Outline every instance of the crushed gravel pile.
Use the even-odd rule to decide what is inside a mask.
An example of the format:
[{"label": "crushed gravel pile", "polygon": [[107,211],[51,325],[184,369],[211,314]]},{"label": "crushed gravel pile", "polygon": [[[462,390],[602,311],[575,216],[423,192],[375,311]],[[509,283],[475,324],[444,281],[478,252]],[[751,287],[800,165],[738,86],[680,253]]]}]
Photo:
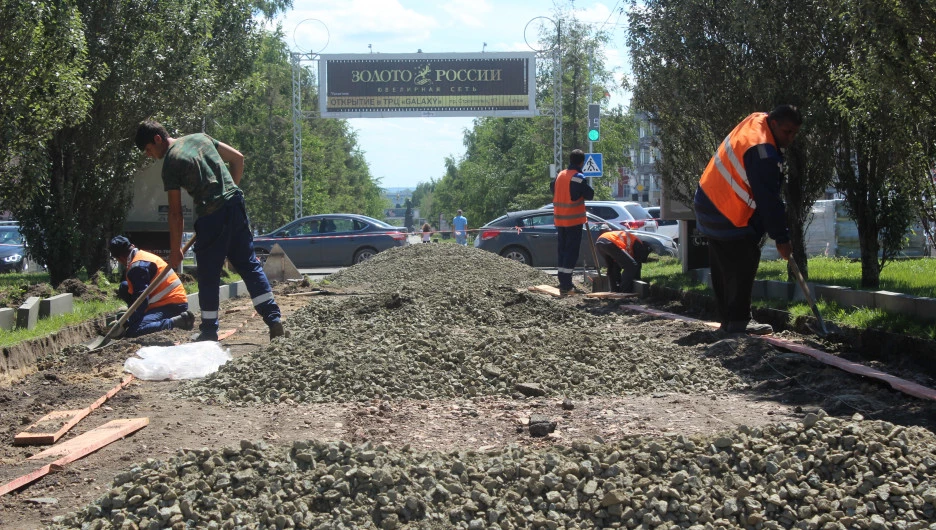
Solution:
[{"label": "crushed gravel pile", "polygon": [[526,286],[556,283],[540,271],[480,250],[453,245],[423,244],[394,249],[330,277],[325,286],[344,295],[311,297],[309,305],[289,318],[290,339],[279,340],[250,356],[229,362],[213,375],[185,387],[183,393],[201,398],[239,403],[360,401],[377,397],[423,399],[517,394],[519,383],[527,393],[574,397],[619,395],[665,391],[702,392],[746,387],[740,378],[701,354],[701,346],[676,344],[673,338],[684,336],[689,325],[618,314],[610,309],[612,302],[559,299],[525,290]]},{"label": "crushed gravel pile", "polygon": [[117,476],[112,489],[78,513],[55,518],[53,528],[278,528],[458,528],[462,529],[563,528],[611,528],[906,529],[933,528],[936,512],[936,440],[930,431],[875,421],[833,419],[821,412],[807,415],[801,423],[775,424],[759,430],[745,427],[713,437],[638,437],[607,446],[582,442],[537,452],[513,446],[489,452],[415,453],[378,446],[316,441],[294,443],[288,453],[245,441],[236,449],[183,451],[168,461],[151,460]]}]

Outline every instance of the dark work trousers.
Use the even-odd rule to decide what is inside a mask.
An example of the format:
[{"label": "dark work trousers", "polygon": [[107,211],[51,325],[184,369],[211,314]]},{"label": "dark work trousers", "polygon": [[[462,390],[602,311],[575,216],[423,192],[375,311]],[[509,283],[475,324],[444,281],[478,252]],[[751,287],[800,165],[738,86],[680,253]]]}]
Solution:
[{"label": "dark work trousers", "polygon": [[737,322],[748,322],[751,318],[751,301],[753,284],[759,264],[761,252],[759,242],[753,239],[731,240],[718,240],[707,238],[712,285],[716,300],[720,323]]},{"label": "dark work trousers", "polygon": [[634,258],[611,241],[606,239],[599,239],[596,243],[596,252],[602,257],[607,270],[609,281],[609,289],[616,292],[629,293],[634,292],[634,280],[639,279],[641,266]]},{"label": "dark work trousers", "polygon": [[262,316],[265,323],[269,325],[280,320],[280,310],[274,299],[270,285],[254,252],[252,236],[242,194],[238,194],[226,201],[220,209],[208,215],[199,217],[195,224],[196,239],[194,251],[197,259],[197,276],[201,317],[200,331],[217,332],[219,325],[218,319],[220,276],[225,259],[229,260],[245,283],[256,311]]},{"label": "dark work trousers", "polygon": [[568,227],[557,227],[558,242],[557,246],[558,250],[558,259],[557,263],[559,287],[562,290],[569,290],[573,288],[572,276],[578,259],[579,252],[583,230],[583,225],[580,224]]},{"label": "dark work trousers", "polygon": [[155,308],[147,308],[141,319],[134,322],[132,316],[128,321],[128,326],[124,336],[128,338],[132,338],[164,330],[171,329],[170,319],[179,315],[188,309],[188,303],[181,304],[169,304]]}]

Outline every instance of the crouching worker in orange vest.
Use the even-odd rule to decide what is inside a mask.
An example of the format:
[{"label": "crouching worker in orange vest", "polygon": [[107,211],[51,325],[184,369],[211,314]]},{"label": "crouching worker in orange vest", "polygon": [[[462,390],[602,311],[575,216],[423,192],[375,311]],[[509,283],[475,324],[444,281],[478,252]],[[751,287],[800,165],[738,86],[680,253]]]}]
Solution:
[{"label": "crouching worker in orange vest", "polygon": [[640,279],[642,264],[646,262],[650,247],[644,243],[635,235],[627,231],[612,231],[603,233],[598,239],[595,246],[597,253],[602,257],[607,270],[609,281],[609,289],[616,292],[629,293],[634,292],[634,280]]},{"label": "crouching worker in orange vest", "polygon": [[[134,337],[169,329],[193,330],[195,318],[194,314],[188,310],[187,295],[181,281],[175,272],[171,271],[159,286],[154,289],[126,321],[123,336]],[[125,236],[115,236],[109,243],[110,255],[126,268],[126,280],[121,282],[118,295],[128,305],[133,303],[137,298],[168,265],[164,260],[154,254],[135,248]]]}]

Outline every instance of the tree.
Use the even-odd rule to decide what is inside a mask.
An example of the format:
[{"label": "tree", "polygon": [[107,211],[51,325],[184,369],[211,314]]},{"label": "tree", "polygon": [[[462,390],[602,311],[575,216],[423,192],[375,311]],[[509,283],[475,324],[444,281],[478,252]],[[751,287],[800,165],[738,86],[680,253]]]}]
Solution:
[{"label": "tree", "polygon": [[787,179],[784,191],[787,207],[787,225],[791,228],[794,254],[802,269],[807,273],[803,240],[804,229],[812,203],[820,197],[832,179],[834,155],[830,147],[836,134],[835,115],[826,99],[831,83],[828,73],[846,52],[840,44],[844,38],[830,3],[805,0],[772,3],[714,2],[703,0],[652,0],[639,4],[632,2],[629,39],[634,75],[632,105],[649,112],[659,128],[661,159],[657,165],[668,194],[689,205],[702,171],[723,137],[750,112],[768,111],[780,103],[796,104],[807,117],[797,141],[787,150]]},{"label": "tree", "polygon": [[837,185],[844,195],[847,209],[857,223],[862,263],[862,287],[877,288],[881,269],[903,246],[908,227],[919,218],[932,160],[926,144],[932,144],[934,117],[932,81],[922,79],[919,73],[928,63],[930,71],[936,64],[936,57],[923,53],[934,49],[931,42],[932,28],[919,26],[919,20],[936,20],[936,6],[926,3],[898,1],[881,3],[856,0],[841,5],[850,45],[848,60],[841,63],[832,76],[836,89],[832,100],[841,124],[836,150]]},{"label": "tree", "polygon": [[41,148],[41,160],[31,167],[36,176],[23,184],[27,202],[14,206],[13,212],[21,219],[32,242],[40,260],[47,265],[53,284],[73,276],[80,267],[93,272],[107,263],[106,239],[121,227],[131,200],[130,176],[143,159],[130,140],[137,124],[147,117],[163,118],[171,132],[202,125],[201,119],[212,100],[232,88],[250,73],[259,43],[262,21],[254,16],[260,12],[278,12],[288,2],[245,2],[207,3],[190,0],[99,2],[95,0],[77,0],[74,4],[80,14],[87,50],[87,66],[83,81],[92,88],[92,103],[80,122],[56,128]]},{"label": "tree", "polygon": [[[42,148],[56,130],[74,125],[83,119],[90,106],[92,88],[87,77],[87,47],[81,24],[80,14],[73,2],[3,2],[0,6],[0,16],[4,22],[0,28],[0,93],[4,94],[0,107],[0,210],[12,210],[18,219],[29,221],[23,215],[32,200],[51,191],[34,184],[50,169]],[[42,231],[26,221],[20,228],[31,242],[41,241]],[[48,262],[43,253],[34,253],[38,262],[44,264]]]}]

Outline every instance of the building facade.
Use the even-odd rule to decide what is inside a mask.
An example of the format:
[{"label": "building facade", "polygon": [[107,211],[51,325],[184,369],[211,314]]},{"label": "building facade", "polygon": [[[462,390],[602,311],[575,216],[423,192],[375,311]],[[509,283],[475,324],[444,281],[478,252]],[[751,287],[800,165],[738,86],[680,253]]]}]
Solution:
[{"label": "building facade", "polygon": [[661,180],[656,170],[656,162],[659,158],[657,128],[646,112],[637,112],[636,117],[638,121],[638,139],[636,144],[624,155],[630,158],[633,166],[628,168],[622,167],[617,168],[619,179],[612,183],[612,195],[617,200],[640,202],[643,206],[657,206],[661,204]]}]

